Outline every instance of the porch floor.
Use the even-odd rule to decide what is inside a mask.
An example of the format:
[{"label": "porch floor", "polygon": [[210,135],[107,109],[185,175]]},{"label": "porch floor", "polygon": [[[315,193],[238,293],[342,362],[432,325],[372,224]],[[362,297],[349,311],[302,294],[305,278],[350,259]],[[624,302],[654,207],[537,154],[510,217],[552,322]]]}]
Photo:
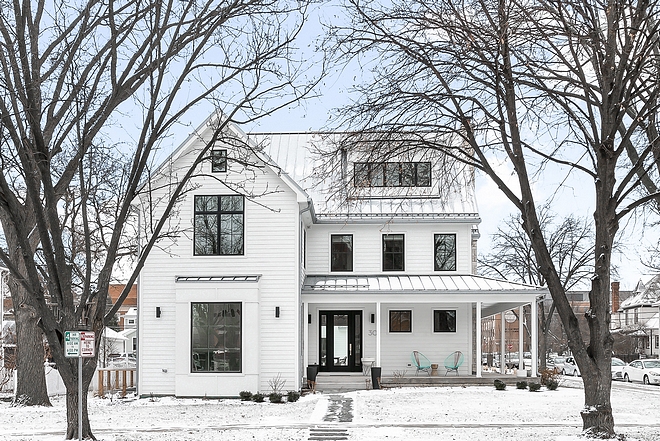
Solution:
[{"label": "porch floor", "polygon": [[[514,374],[504,374],[488,372],[483,372],[482,377],[478,378],[474,374],[470,376],[463,375],[431,376],[421,373],[417,376],[391,377],[381,377],[381,384],[383,388],[394,387],[415,387],[471,385],[492,385],[495,379],[499,379],[510,385],[515,385],[516,382],[524,380],[528,381],[534,378],[520,377]],[[360,373],[333,373],[321,372],[317,374],[316,391],[326,393],[338,393],[371,389],[371,376]]]}]

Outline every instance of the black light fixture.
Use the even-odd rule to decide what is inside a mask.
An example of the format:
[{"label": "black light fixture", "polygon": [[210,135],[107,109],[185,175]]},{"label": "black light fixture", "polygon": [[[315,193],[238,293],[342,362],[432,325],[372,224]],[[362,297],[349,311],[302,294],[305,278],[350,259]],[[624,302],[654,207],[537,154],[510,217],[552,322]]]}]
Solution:
[{"label": "black light fixture", "polygon": [[277,306],[275,308],[275,317],[278,318],[280,317],[280,308],[281,307]]},{"label": "black light fixture", "polygon": [[312,322],[312,315],[310,314],[308,314],[308,324],[311,324]]},{"label": "black light fixture", "polygon": [[156,307],[156,318],[160,318],[161,316],[161,309],[160,307]]},{"label": "black light fixture", "polygon": [[375,314],[371,313],[373,314],[370,314],[370,321],[372,324],[375,323]]}]

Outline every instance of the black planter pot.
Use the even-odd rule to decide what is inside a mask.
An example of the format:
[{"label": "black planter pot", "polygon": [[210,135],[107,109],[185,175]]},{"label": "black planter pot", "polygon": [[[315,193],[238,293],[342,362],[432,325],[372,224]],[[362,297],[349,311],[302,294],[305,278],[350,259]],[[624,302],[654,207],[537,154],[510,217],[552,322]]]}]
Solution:
[{"label": "black planter pot", "polygon": [[382,367],[371,367],[371,369],[372,385],[373,389],[380,389],[380,384]]},{"label": "black planter pot", "polygon": [[316,382],[316,378],[318,373],[319,367],[318,365],[311,365],[307,367],[307,381],[314,382]]}]

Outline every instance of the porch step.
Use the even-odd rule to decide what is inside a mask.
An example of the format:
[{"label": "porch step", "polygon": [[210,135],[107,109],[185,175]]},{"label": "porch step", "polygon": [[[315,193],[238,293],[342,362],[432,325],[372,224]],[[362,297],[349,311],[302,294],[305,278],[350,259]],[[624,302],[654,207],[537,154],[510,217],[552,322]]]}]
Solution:
[{"label": "porch step", "polygon": [[361,373],[349,374],[319,373],[317,376],[316,390],[325,393],[338,393],[359,390],[371,389],[371,377],[362,375]]}]

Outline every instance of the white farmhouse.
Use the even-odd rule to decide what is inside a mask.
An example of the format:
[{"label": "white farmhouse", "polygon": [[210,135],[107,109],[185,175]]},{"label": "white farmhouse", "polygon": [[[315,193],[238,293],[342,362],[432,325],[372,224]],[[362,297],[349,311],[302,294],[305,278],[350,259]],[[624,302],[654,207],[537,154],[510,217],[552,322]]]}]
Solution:
[{"label": "white farmhouse", "polygon": [[[412,350],[417,350],[439,365],[455,350],[466,355],[458,375],[481,375],[481,318],[532,303],[532,341],[536,341],[536,303],[545,291],[533,287],[476,276],[476,244],[480,219],[475,199],[473,171],[448,160],[438,153],[411,152],[382,162],[370,162],[359,145],[331,160],[316,155],[342,134],[248,134],[232,126],[214,146],[210,155],[196,167],[196,172],[169,225],[173,232],[161,241],[148,258],[139,280],[138,395],[235,396],[242,390],[268,392],[269,381],[279,376],[285,383],[285,390],[301,389],[307,366],[318,365],[321,372],[360,372],[366,363],[381,367],[384,376],[410,368]],[[211,118],[168,159],[151,182],[149,202],[166,200],[170,183],[177,182],[212,136]]]}]

